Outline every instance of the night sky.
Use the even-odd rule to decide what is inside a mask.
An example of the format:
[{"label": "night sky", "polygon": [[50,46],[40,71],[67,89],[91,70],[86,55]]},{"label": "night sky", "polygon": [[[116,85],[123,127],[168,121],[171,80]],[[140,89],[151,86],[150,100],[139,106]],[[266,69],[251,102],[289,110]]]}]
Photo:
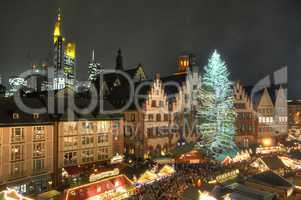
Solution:
[{"label": "night sky", "polygon": [[177,70],[176,61],[181,52],[190,52],[195,54],[201,66],[206,64],[209,55],[214,49],[218,49],[228,64],[233,80],[240,80],[245,84],[253,84],[267,75],[284,66],[288,66],[289,72],[289,77],[288,81],[290,98],[301,98],[301,9],[301,0],[295,0],[138,0],[60,0],[1,0],[0,5],[0,73],[6,83],[8,76],[17,74],[29,68],[31,64],[41,62],[50,58],[52,47],[52,34],[58,8],[61,7],[63,20],[63,31],[67,41],[74,41],[77,45],[78,66],[76,70],[81,80],[87,78],[87,68],[92,49],[95,49],[97,61],[101,62],[105,68],[114,68],[117,48],[121,48],[123,52],[125,68],[131,68],[141,62],[144,66],[148,75],[152,77],[156,71],[163,75],[167,75]]}]

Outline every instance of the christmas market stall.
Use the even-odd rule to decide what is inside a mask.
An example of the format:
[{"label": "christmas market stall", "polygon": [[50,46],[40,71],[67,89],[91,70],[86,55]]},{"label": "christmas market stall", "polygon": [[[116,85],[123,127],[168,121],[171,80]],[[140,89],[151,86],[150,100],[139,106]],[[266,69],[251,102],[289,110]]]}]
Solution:
[{"label": "christmas market stall", "polygon": [[131,180],[130,180],[124,175],[116,175],[118,176],[114,176],[104,179],[98,180],[93,182],[66,190],[64,194],[63,200],[105,200],[110,199],[119,200],[126,199],[135,194],[136,190],[135,186],[134,185]]}]

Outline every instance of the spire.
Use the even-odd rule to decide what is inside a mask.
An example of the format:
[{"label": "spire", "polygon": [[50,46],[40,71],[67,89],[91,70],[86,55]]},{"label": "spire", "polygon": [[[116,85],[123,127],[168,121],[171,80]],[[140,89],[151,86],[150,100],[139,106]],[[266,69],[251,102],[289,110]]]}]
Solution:
[{"label": "spire", "polygon": [[53,38],[55,44],[57,40],[58,38],[58,37],[62,35],[61,24],[61,11],[59,7],[57,17],[57,19],[54,27]]},{"label": "spire", "polygon": [[114,69],[119,70],[124,70],[123,67],[123,59],[121,49],[119,49],[117,53],[116,62],[116,68]]},{"label": "spire", "polygon": [[95,53],[93,48],[92,53],[92,62],[96,61],[95,60]]}]

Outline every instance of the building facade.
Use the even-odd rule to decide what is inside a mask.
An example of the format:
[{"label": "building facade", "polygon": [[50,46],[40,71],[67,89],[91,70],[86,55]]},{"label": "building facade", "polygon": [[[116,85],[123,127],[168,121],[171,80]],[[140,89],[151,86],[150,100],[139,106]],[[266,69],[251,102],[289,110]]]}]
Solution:
[{"label": "building facade", "polygon": [[245,148],[255,145],[268,146],[273,146],[287,138],[288,134],[288,114],[286,90],[282,87],[273,85],[268,88],[264,87],[255,91],[254,87],[243,87],[240,83],[236,83],[234,87],[235,107],[238,115],[236,124],[237,128],[237,133],[235,138],[238,145]]},{"label": "building facade", "polygon": [[87,164],[91,164],[99,162],[110,161],[111,158],[116,155],[122,155],[124,147],[123,146],[123,133],[122,120],[117,119],[111,120],[94,119],[88,120],[83,119],[76,121],[63,121],[58,123],[59,137],[59,157],[59,168],[66,168],[72,166],[79,166]]},{"label": "building facade", "polygon": [[23,193],[38,193],[47,190],[51,185],[51,175],[53,171],[53,142],[53,126],[51,125],[40,124],[30,125],[31,124],[23,126],[8,126],[0,128],[1,137],[1,185],[11,186]]},{"label": "building facade", "polygon": [[139,108],[135,107],[135,109],[131,110],[125,111],[125,117],[127,130],[126,135],[126,149],[128,154],[133,155],[147,159],[155,156],[159,156],[166,155],[170,148],[175,144],[179,137],[179,136],[175,130],[171,128],[171,124],[173,121],[173,108],[169,106],[162,82],[157,74],[156,79],[152,82],[149,83],[146,95],[144,101]]},{"label": "building facade", "polygon": [[[1,99],[0,106],[0,187],[4,189],[7,187],[13,188],[23,194],[37,194],[58,186],[62,183],[62,172],[65,168],[67,172],[69,167],[87,166],[88,167],[102,163],[110,164],[113,157],[117,155],[122,157],[124,150],[124,127],[123,116],[118,114],[104,115],[92,110],[93,114],[81,115],[73,110],[72,116],[78,116],[68,118],[66,110],[59,114],[50,113],[42,114],[34,113],[28,114],[19,109],[13,98]],[[41,99],[31,97],[22,99],[24,104],[31,108],[43,108],[45,105]],[[86,101],[80,99],[75,102],[82,104]],[[67,105],[66,109],[71,109]],[[107,107],[107,101],[104,106]]]},{"label": "building facade", "polygon": [[258,126],[257,116],[252,104],[251,100],[243,87],[239,82],[237,82],[234,87],[235,107],[237,113],[236,126],[236,135],[235,140],[236,144],[240,147],[247,148],[253,145],[257,144],[257,140]]},{"label": "building facade", "polygon": [[[186,61],[187,56],[181,56],[180,60],[185,58],[185,62],[178,61],[179,65],[186,65],[184,66],[178,66],[179,71],[171,76],[161,78],[158,73],[154,80],[146,81],[144,78],[139,81],[135,78],[140,71],[145,72],[141,70],[142,66],[137,67],[136,76],[132,76],[135,84],[135,94],[133,98],[134,103],[124,111],[126,128],[125,133],[125,139],[126,153],[144,159],[162,156],[166,155],[179,144],[194,142],[199,138],[195,128],[195,122],[194,117],[197,103],[196,94],[200,86],[200,78],[199,67],[193,63],[189,63],[194,59],[191,58]],[[129,100],[129,89],[121,86],[118,90],[114,91],[116,95],[111,98],[116,99],[117,105],[123,105]]]},{"label": "building facade", "polygon": [[290,136],[292,139],[296,139],[300,140],[301,132],[301,101],[289,101],[288,104],[288,118],[289,132]]},{"label": "building facade", "polygon": [[[9,97],[1,100],[0,105],[1,109],[0,114],[0,176],[0,187],[4,188],[8,187],[13,188],[22,193],[38,193],[47,190],[52,184],[53,162],[53,142],[54,132],[53,125],[48,116],[46,115],[36,113],[28,114],[21,111]],[[25,104],[30,105],[41,106],[41,102],[34,99],[23,100]]]}]

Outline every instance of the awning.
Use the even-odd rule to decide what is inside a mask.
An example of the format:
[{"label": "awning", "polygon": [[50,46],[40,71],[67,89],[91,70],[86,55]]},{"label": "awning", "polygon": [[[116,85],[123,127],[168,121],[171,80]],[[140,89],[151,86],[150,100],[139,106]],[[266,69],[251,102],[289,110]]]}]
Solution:
[{"label": "awning", "polygon": [[154,172],[147,170],[138,180],[137,182],[142,184],[154,181],[158,178],[157,174],[154,173]]}]

